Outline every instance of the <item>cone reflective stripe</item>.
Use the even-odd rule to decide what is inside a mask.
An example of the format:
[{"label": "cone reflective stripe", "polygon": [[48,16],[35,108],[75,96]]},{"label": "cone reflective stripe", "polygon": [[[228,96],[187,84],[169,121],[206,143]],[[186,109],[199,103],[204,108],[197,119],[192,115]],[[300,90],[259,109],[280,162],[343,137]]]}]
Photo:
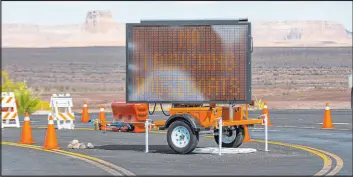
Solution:
[{"label": "cone reflective stripe", "polygon": [[19,143],[24,144],[33,144],[35,143],[33,139],[31,126],[30,123],[30,119],[28,113],[26,112],[25,114],[23,128],[22,126],[22,131],[21,138]]},{"label": "cone reflective stripe", "polygon": [[324,113],[323,124],[321,128],[335,128],[332,123],[332,119],[330,111],[329,105],[330,104],[326,103],[325,111]]},{"label": "cone reflective stripe", "polygon": [[28,113],[26,113],[26,117],[24,117],[24,121],[30,121],[29,116],[28,118]]},{"label": "cone reflective stripe", "polygon": [[54,120],[53,120],[52,116],[50,116],[48,121],[48,125],[53,125],[54,124]]},{"label": "cone reflective stripe", "polygon": [[328,103],[326,103],[325,111],[326,110],[330,110]]},{"label": "cone reflective stripe", "polygon": [[45,140],[44,145],[44,149],[59,149],[58,144],[57,138],[56,135],[56,131],[54,126],[54,122],[53,118],[51,114],[49,114],[48,117],[48,128],[47,128]]},{"label": "cone reflective stripe", "polygon": [[268,126],[273,126],[273,124],[271,124],[270,120],[270,116],[268,111],[267,102],[264,102],[264,107],[262,111],[262,114],[266,114],[268,119],[266,120],[268,120],[267,123]]},{"label": "cone reflective stripe", "polygon": [[100,107],[99,119],[101,123],[101,129],[106,129],[106,119],[104,111],[104,107],[102,104]]},{"label": "cone reflective stripe", "polygon": [[84,101],[83,109],[82,114],[81,122],[86,123],[90,122],[89,121],[89,115],[88,110],[87,101]]}]

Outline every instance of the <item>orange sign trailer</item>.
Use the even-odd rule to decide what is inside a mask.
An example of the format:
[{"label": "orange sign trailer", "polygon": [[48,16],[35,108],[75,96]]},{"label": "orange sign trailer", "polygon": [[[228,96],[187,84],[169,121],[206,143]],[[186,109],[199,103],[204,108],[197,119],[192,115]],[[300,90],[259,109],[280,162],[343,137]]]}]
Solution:
[{"label": "orange sign trailer", "polygon": [[[213,134],[217,143],[222,147],[238,147],[242,144],[244,137],[244,127],[263,123],[263,119],[248,119],[241,106],[234,107],[234,104],[253,104],[251,97],[251,59],[252,47],[251,26],[247,19],[239,20],[217,20],[175,21],[143,21],[137,24],[127,24],[126,30],[127,34],[126,49],[127,60],[126,69],[127,74],[126,83],[126,103],[112,103],[114,119],[126,123],[130,123],[135,127],[134,132],[141,132],[145,130],[143,125],[148,119],[148,103],[162,103],[173,103],[169,110],[170,114],[168,120],[160,120],[151,122],[161,130],[167,130],[167,138],[168,144],[175,152],[185,154],[193,151],[197,147],[200,135],[207,134]],[[194,90],[202,90],[198,95],[188,92],[190,85],[196,85]],[[227,103],[230,107],[216,106],[217,103]],[[212,57],[219,54],[220,58]]]}]

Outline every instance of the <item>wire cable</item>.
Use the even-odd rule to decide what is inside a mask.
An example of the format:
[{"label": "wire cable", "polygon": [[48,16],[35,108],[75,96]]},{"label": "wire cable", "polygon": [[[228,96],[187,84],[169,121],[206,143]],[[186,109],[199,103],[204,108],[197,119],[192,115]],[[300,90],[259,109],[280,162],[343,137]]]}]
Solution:
[{"label": "wire cable", "polygon": [[168,115],[164,112],[161,102],[160,105],[162,111],[165,116],[170,116],[170,114]]},{"label": "wire cable", "polygon": [[149,107],[149,103],[148,105],[148,109],[149,115],[150,115],[154,114],[156,106],[156,102],[154,105],[154,107],[152,113],[150,112]]}]

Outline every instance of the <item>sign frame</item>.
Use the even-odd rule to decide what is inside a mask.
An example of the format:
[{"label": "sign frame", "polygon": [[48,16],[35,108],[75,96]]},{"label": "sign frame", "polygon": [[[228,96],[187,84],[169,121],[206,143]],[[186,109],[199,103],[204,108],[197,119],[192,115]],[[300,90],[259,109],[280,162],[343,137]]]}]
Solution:
[{"label": "sign frame", "polygon": [[[248,19],[241,19],[237,20],[151,20],[147,21],[145,20],[141,20],[140,23],[126,23],[126,47],[125,45],[126,52],[126,82],[125,86],[126,90],[126,103],[185,103],[194,104],[207,103],[230,104],[251,104],[252,100],[251,99],[252,95],[251,94],[252,87],[251,83],[252,79],[252,68],[251,63],[253,48],[253,40],[251,32],[251,23],[246,20]],[[247,25],[248,28],[247,33],[247,42],[246,51],[247,55],[246,60],[246,71],[245,75],[246,79],[245,84],[246,82],[245,90],[246,96],[246,100],[214,100],[192,101],[178,101],[174,100],[152,101],[147,101],[149,100],[141,101],[134,101],[127,99],[130,94],[130,87],[132,83],[131,68],[129,68],[129,65],[132,61],[132,46],[131,48],[132,40],[132,31],[133,27],[144,26],[165,26],[172,27],[195,26],[204,26],[206,25],[232,25],[230,26],[239,25]]]}]

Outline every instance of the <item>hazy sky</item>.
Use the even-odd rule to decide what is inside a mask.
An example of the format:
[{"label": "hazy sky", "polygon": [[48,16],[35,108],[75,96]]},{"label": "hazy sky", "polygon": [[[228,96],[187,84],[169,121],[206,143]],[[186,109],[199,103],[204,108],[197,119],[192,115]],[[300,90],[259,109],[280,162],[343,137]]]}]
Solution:
[{"label": "hazy sky", "polygon": [[167,2],[163,1],[140,2],[136,1],[134,2],[122,1],[118,2],[80,1],[44,1],[16,2],[7,1],[2,3],[2,23],[28,23],[52,25],[53,24],[63,24],[82,23],[88,10],[110,10],[117,22],[137,22],[141,19],[203,19],[207,18],[220,19],[227,19],[248,17],[250,21],[259,20],[330,20],[340,22],[348,29],[352,29],[352,1],[334,1],[292,2],[277,2],[273,1],[265,2],[245,2],[237,1],[229,2],[225,1],[221,2],[213,1],[193,2],[171,1]]}]

